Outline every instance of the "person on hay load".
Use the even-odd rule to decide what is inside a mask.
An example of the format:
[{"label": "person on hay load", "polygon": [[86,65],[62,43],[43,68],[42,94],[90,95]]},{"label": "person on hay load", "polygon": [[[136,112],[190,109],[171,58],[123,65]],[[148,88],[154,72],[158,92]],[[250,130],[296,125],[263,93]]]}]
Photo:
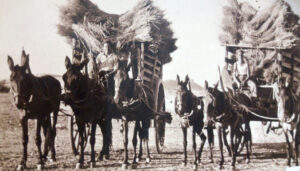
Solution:
[{"label": "person on hay load", "polygon": [[72,63],[75,64],[80,64],[83,57],[81,57],[85,55],[84,53],[84,49],[82,43],[77,39],[73,38],[72,41],[73,46],[72,57]]},{"label": "person on hay load", "polygon": [[251,80],[249,79],[250,75],[250,71],[249,64],[247,60],[244,56],[244,52],[241,50],[237,50],[237,54],[238,58],[237,62],[235,62],[234,67],[234,73],[233,71],[235,83],[237,85],[233,86],[237,88],[237,90],[242,91],[246,89],[246,87],[249,91],[249,92],[248,96],[251,98],[256,98],[257,96],[257,87],[255,83]]}]

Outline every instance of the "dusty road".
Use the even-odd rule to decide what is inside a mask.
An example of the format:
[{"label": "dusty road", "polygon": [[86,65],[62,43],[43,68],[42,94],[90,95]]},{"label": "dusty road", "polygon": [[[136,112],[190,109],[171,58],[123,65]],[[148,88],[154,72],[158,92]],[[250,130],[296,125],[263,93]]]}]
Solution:
[{"label": "dusty road", "polygon": [[[253,135],[253,151],[250,164],[245,163],[245,155],[243,152],[237,159],[236,170],[286,170],[285,150],[284,137],[272,134],[266,135],[262,133],[261,123],[252,123]],[[21,127],[17,119],[18,118],[17,111],[12,105],[8,94],[0,94],[0,170],[15,170],[22,155]],[[182,133],[175,118],[171,125],[167,125],[166,132],[166,147],[163,154],[157,154],[155,149],[154,140],[154,129],[150,128],[150,143],[152,160],[150,164],[146,164],[145,160],[140,161],[138,165],[138,170],[191,170],[193,161],[191,141],[191,132],[188,133],[188,158],[189,164],[185,167],[181,166],[182,156]],[[76,157],[72,154],[67,125],[67,116],[60,116],[58,120],[58,133],[56,141],[57,158],[57,162],[53,163],[46,163],[45,170],[73,170],[76,163]],[[97,162],[95,170],[119,170],[121,167],[121,161],[123,156],[122,149],[122,137],[119,128],[120,123],[113,121],[113,144],[110,161],[106,162]],[[28,151],[28,158],[27,167],[31,170],[35,169],[37,161],[37,149],[34,142],[34,121],[29,121],[30,127]],[[214,149],[214,163],[209,163],[209,150],[206,146],[202,155],[202,162],[197,169],[202,170],[218,170],[219,150],[217,146]],[[96,148],[97,154],[100,150],[102,145],[100,130],[98,127],[97,131]],[[130,163],[132,160],[132,154],[133,150],[131,140],[133,127],[131,126],[129,136]],[[225,151],[225,170],[231,170],[229,157]],[[85,153],[85,159],[86,163],[89,159],[89,145]],[[85,164],[84,170],[89,170],[88,165],[89,164]],[[199,148],[200,139],[197,139]],[[166,102],[172,102],[168,98]],[[215,144],[217,145],[217,140]]]}]

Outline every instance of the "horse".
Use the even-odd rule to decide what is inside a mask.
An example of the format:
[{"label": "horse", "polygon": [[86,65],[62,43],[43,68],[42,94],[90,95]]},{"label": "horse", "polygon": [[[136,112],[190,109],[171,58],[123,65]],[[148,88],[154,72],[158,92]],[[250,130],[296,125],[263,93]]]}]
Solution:
[{"label": "horse", "polygon": [[[190,81],[188,75],[186,77],[184,82],[180,80],[180,78],[177,74],[177,84],[179,88],[176,93],[175,102],[175,112],[179,117],[181,122],[181,126],[183,134],[184,159],[182,164],[185,166],[187,163],[187,128],[192,125],[192,136],[194,156],[194,163],[193,167],[197,169],[197,164],[200,163],[201,159],[202,150],[207,138],[203,131],[204,125],[203,118],[204,120],[203,112],[203,108],[202,97],[198,97],[193,94],[191,90]],[[211,126],[207,130],[208,139],[210,148],[211,156],[211,162],[213,159],[212,149],[213,137],[213,131]],[[200,148],[198,152],[198,157],[196,151],[196,134],[198,134],[201,140]]]},{"label": "horse", "polygon": [[[127,168],[129,163],[128,162],[128,121],[134,121],[135,123],[134,132],[132,141],[134,149],[134,154],[132,166],[135,167],[137,163],[142,156],[142,141],[146,145],[146,149],[147,153],[146,162],[149,163],[151,158],[150,157],[150,152],[148,144],[149,136],[149,130],[151,118],[157,117],[159,121],[160,120],[164,120],[169,123],[170,123],[172,119],[170,113],[165,113],[159,114],[152,110],[151,104],[151,98],[147,95],[151,93],[146,91],[148,90],[143,89],[140,80],[131,79],[128,74],[130,67],[126,60],[119,60],[117,68],[113,73],[114,85],[114,94],[113,98],[114,102],[118,108],[122,119],[124,152],[124,158],[122,164],[122,168]],[[140,140],[140,149],[138,157],[136,151],[137,141],[137,133],[139,133]]]},{"label": "horse", "polygon": [[[224,161],[223,146],[223,140],[231,158],[231,166],[235,167],[237,152],[239,145],[241,142],[241,138],[243,135],[245,139],[247,152],[247,162],[251,161],[250,160],[249,146],[251,141],[251,135],[249,122],[244,106],[237,104],[233,105],[232,98],[229,94],[225,94],[225,93],[218,90],[218,84],[216,84],[214,88],[209,87],[207,81],[205,81],[205,94],[202,99],[203,103],[204,123],[205,127],[209,127],[213,124],[215,124],[218,135],[219,142],[219,146],[221,154],[220,168],[223,168]],[[235,102],[241,102],[241,104],[245,104],[249,103],[248,98],[241,94],[236,97],[237,101]],[[230,147],[227,141],[226,134],[227,128],[230,136]],[[243,125],[245,130],[244,136],[240,130],[240,129]]]},{"label": "horse", "polygon": [[283,133],[284,133],[286,139],[287,157],[287,165],[291,167],[291,160],[294,156],[296,166],[298,166],[298,162],[300,137],[300,124],[299,126],[300,114],[299,116],[300,108],[298,101],[299,97],[295,95],[292,91],[292,90],[291,86],[285,86],[282,80],[278,80],[280,81],[274,83],[273,88],[273,94],[275,99],[277,103],[277,114],[279,121],[279,122],[283,129]]},{"label": "horse", "polygon": [[[21,57],[21,65],[15,65],[13,60],[9,55],[7,60],[9,68],[11,72],[10,79],[10,90],[13,96],[13,103],[17,108],[19,112],[20,118],[20,122],[22,126],[23,136],[22,135],[23,152],[23,156],[21,161],[18,166],[17,170],[22,170],[26,167],[27,157],[28,131],[28,119],[36,119],[36,133],[35,142],[37,146],[39,155],[39,161],[38,159],[37,169],[41,170],[48,155],[49,148],[51,151],[51,162],[56,160],[55,146],[56,128],[57,119],[60,103],[61,90],[61,86],[59,81],[53,77],[48,75],[39,77],[34,76],[31,72],[29,65],[29,54],[25,54],[27,53],[23,49]],[[44,149],[44,154],[42,154],[41,145],[42,141],[40,133],[42,127],[45,138]],[[51,119],[53,121],[51,124]],[[51,113],[53,114],[51,117]]]},{"label": "horse", "polygon": [[90,135],[91,155],[90,166],[92,169],[95,165],[95,152],[94,148],[95,142],[95,135],[97,123],[100,127],[103,135],[103,146],[99,156],[99,160],[109,156],[109,148],[112,142],[112,130],[111,119],[107,114],[109,100],[108,99],[104,87],[99,84],[93,84],[93,80],[90,79],[87,75],[83,75],[81,71],[87,63],[87,59],[78,64],[72,64],[69,58],[66,56],[65,62],[65,66],[67,70],[63,75],[63,79],[65,86],[66,93],[63,96],[63,101],[72,108],[76,119],[76,123],[78,127],[80,142],[79,140],[80,148],[80,152],[78,161],[76,165],[76,169],[83,167],[84,161],[84,135],[85,125],[89,123],[91,124],[91,137]]}]

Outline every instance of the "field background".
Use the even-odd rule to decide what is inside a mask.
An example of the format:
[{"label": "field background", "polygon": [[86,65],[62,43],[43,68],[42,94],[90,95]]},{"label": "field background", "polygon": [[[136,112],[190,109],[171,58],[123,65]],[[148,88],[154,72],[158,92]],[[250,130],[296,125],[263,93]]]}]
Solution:
[{"label": "field background", "polygon": [[[167,123],[165,142],[166,147],[163,154],[157,154],[155,149],[154,132],[154,128],[150,127],[150,147],[152,160],[150,164],[146,164],[145,160],[140,161],[138,165],[138,170],[191,170],[193,161],[191,135],[191,128],[188,132],[188,164],[185,168],[180,165],[183,157],[182,134],[178,121],[174,113],[174,100],[176,88],[176,82],[171,80],[164,82],[166,96],[167,110],[173,114],[173,121],[169,126]],[[286,158],[284,139],[283,135],[278,136],[272,133],[265,134],[261,122],[252,122],[251,126],[253,134],[253,150],[250,164],[245,164],[245,152],[238,156],[235,170],[286,170]],[[22,131],[18,119],[18,113],[16,109],[12,104],[11,96],[7,93],[0,93],[0,170],[15,170],[22,156],[22,141],[21,137]],[[58,119],[56,144],[57,160],[55,163],[46,163],[45,170],[73,170],[77,161],[75,156],[71,153],[71,148],[67,126],[68,122],[68,117],[61,114]],[[121,169],[121,163],[123,156],[123,150],[122,136],[119,130],[121,121],[113,120],[113,143],[110,160],[106,162],[97,162],[95,170],[117,170]],[[28,156],[27,167],[31,170],[35,169],[37,161],[37,149],[34,142],[34,137],[35,125],[34,121],[29,121],[29,133]],[[214,157],[214,163],[209,163],[209,150],[206,143],[202,156],[202,162],[197,169],[202,170],[218,170],[218,164],[220,156],[219,151],[217,138],[215,138]],[[129,132],[129,158],[132,163],[133,149],[131,141],[133,128],[133,124],[131,122]],[[96,149],[97,155],[101,149],[102,143],[101,131],[97,127]],[[85,170],[90,170],[87,163],[89,160],[90,149],[88,144],[85,153]],[[224,170],[232,170],[230,166],[230,158],[225,150],[225,159]],[[194,93],[201,95],[202,87],[194,83],[192,85]],[[199,148],[201,138],[197,137],[197,148]],[[68,109],[63,105],[60,107]]]}]

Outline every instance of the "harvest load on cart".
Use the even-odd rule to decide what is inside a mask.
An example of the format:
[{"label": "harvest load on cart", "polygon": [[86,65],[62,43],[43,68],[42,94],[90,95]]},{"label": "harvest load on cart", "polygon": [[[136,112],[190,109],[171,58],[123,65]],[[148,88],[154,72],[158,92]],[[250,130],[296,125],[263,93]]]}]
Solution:
[{"label": "harvest load on cart", "polygon": [[[274,83],[278,82],[282,82],[291,89],[294,95],[299,95],[298,89],[300,80],[300,58],[299,54],[300,50],[300,30],[299,17],[292,11],[290,6],[285,2],[279,0],[267,9],[261,10],[254,9],[251,5],[246,2],[239,2],[231,0],[230,5],[224,7],[224,13],[226,16],[223,21],[223,31],[219,38],[226,49],[225,58],[226,65],[220,75],[224,90],[229,92],[246,94],[249,100],[242,103],[243,109],[247,110],[251,115],[249,120],[269,120],[278,121],[276,102],[274,98]],[[243,73],[240,73],[244,68],[247,80],[243,80]]]},{"label": "harvest load on cart", "polygon": [[[171,53],[176,50],[175,44],[176,40],[170,27],[170,23],[165,19],[162,11],[153,5],[152,0],[144,0],[140,2],[131,10],[120,15],[112,14],[107,13],[101,10],[94,4],[88,0],[72,0],[65,6],[60,9],[61,15],[61,24],[58,25],[58,33],[67,38],[67,42],[73,47],[73,62],[89,59],[85,72],[90,74],[97,79],[102,80],[98,77],[103,77],[102,73],[112,73],[118,66],[126,64],[131,67],[131,74],[136,83],[141,88],[143,93],[136,99],[132,99],[123,102],[124,111],[134,111],[137,105],[145,105],[152,111],[157,113],[164,112],[165,108],[164,90],[162,83],[162,79],[163,65],[171,62]],[[164,131],[164,123],[160,124],[156,124],[156,119],[154,118],[156,129],[157,148],[159,152],[159,146],[163,145]]]}]

